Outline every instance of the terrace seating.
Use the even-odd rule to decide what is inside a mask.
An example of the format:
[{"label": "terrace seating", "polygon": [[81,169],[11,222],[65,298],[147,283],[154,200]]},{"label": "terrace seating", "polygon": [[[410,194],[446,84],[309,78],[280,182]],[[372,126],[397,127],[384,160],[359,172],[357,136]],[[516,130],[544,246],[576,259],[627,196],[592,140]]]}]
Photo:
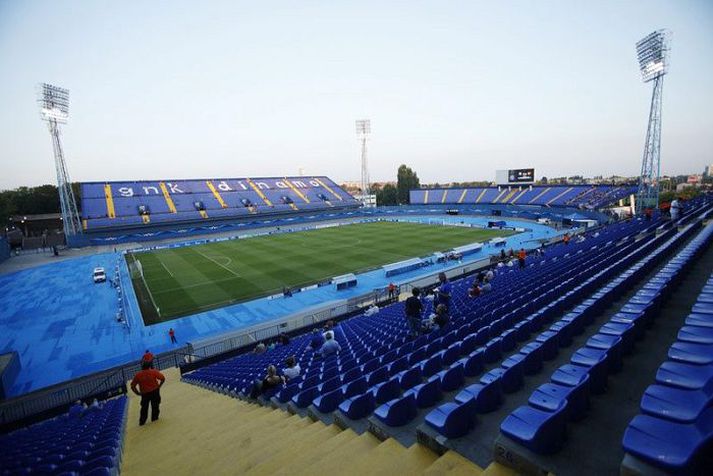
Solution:
[{"label": "terrace seating", "polygon": [[213,220],[237,219],[252,216],[274,215],[280,213],[293,213],[300,210],[311,211],[334,209],[354,208],[359,205],[355,199],[327,177],[292,177],[288,178],[255,178],[196,180],[174,180],[143,182],[94,182],[81,184],[82,210],[82,219],[88,232],[140,226],[195,223]]},{"label": "terrace seating", "polygon": [[501,204],[524,205],[562,206],[591,209],[601,208],[628,196],[637,190],[634,186],[595,185],[519,186],[511,186],[470,188],[466,189],[458,188],[419,190],[410,190],[410,204]]},{"label": "terrace seating", "polygon": [[127,403],[126,396],[103,402],[98,409],[90,408],[80,413],[71,412],[60,416],[5,435],[0,435],[0,466],[3,474],[24,474],[28,473],[57,474],[117,474],[122,455],[122,443],[126,417]]}]

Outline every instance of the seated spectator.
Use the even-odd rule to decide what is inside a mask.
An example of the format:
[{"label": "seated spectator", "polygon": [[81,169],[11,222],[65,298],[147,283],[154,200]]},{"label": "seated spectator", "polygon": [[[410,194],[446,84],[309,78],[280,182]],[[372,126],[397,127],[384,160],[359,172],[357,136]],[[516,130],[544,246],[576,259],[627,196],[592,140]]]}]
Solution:
[{"label": "seated spectator", "polygon": [[485,281],[488,282],[493,280],[495,274],[493,270],[491,269],[489,269],[485,274]]},{"label": "seated spectator", "polygon": [[255,353],[253,354],[261,354],[265,353],[267,349],[265,343],[263,342],[259,342],[256,346],[253,352]]},{"label": "seated spectator", "polygon": [[313,335],[307,348],[313,351],[316,351],[320,349],[324,343],[324,337],[320,332],[318,328],[313,328]]},{"label": "seated spectator", "polygon": [[331,335],[332,340],[334,337],[334,331],[333,329],[334,325],[334,321],[330,320],[325,325],[323,329],[325,329],[324,330],[323,336],[326,342],[327,338],[327,335]]},{"label": "seated spectator", "polygon": [[285,333],[280,333],[277,339],[280,344],[283,345],[288,345],[290,342],[290,337]]},{"label": "seated spectator", "polygon": [[434,321],[435,326],[439,329],[443,329],[449,322],[448,309],[445,305],[439,304],[436,308],[435,316]]},{"label": "seated spectator", "polygon": [[474,298],[480,296],[482,290],[481,289],[477,284],[473,284],[475,285],[469,289],[468,294],[469,297]]},{"label": "seated spectator", "polygon": [[270,341],[267,347],[267,350],[270,351],[274,350],[276,346],[276,342],[274,341]]},{"label": "seated spectator", "polygon": [[488,281],[486,281],[480,289],[481,293],[488,293],[492,291],[492,284]]},{"label": "seated spectator", "polygon": [[326,341],[322,346],[320,350],[321,356],[324,358],[337,353],[341,351],[341,347],[337,341],[333,339],[333,334],[327,334]]},{"label": "seated spectator", "polygon": [[294,379],[300,375],[301,369],[298,363],[297,364],[295,356],[289,356],[285,362],[286,368],[283,368],[282,373],[286,380]]},{"label": "seated spectator", "polygon": [[250,398],[256,399],[257,397],[274,388],[285,383],[284,377],[277,375],[277,368],[273,365],[269,365],[267,368],[267,374],[262,381],[256,379],[253,384],[250,395]]},{"label": "seated spectator", "polygon": [[514,260],[509,260],[506,265],[508,267],[513,267],[514,265]]},{"label": "seated spectator", "polygon": [[91,404],[86,408],[86,412],[88,413],[93,412],[100,411],[102,407],[96,398],[94,398]]}]

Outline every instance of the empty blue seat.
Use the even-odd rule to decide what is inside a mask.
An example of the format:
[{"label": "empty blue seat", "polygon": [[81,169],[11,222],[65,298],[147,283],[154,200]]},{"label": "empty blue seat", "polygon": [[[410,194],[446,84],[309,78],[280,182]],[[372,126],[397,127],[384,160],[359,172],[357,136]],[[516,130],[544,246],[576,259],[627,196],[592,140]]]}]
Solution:
[{"label": "empty blue seat", "polygon": [[291,402],[300,408],[305,408],[316,398],[319,393],[317,386],[314,386],[301,391],[292,397]]},{"label": "empty blue seat", "polygon": [[460,343],[454,343],[449,346],[446,350],[442,352],[442,366],[449,366],[459,359],[461,353],[460,349],[461,347]]},{"label": "empty blue seat", "polygon": [[701,365],[710,365],[713,361],[713,345],[699,344],[680,342],[674,342],[669,349],[668,355],[669,359],[679,362]]},{"label": "empty blue seat", "polygon": [[536,338],[536,342],[541,343],[542,355],[542,359],[546,361],[554,359],[557,355],[559,350],[558,333],[551,331],[545,331]]},{"label": "empty blue seat", "polygon": [[275,396],[280,403],[285,403],[289,402],[294,395],[299,391],[299,387],[296,385],[289,385],[280,389],[280,390]]},{"label": "empty blue seat", "polygon": [[702,344],[713,344],[713,328],[685,325],[680,330],[677,336],[677,339],[682,342],[688,342]]},{"label": "empty blue seat", "polygon": [[385,382],[376,385],[369,390],[373,392],[377,404],[380,404],[396,398],[400,395],[401,391],[399,383],[397,378],[393,378]]},{"label": "empty blue seat", "polygon": [[472,409],[466,404],[457,404],[449,402],[438,407],[428,413],[425,419],[427,425],[435,429],[442,435],[447,438],[456,438],[461,437],[467,434],[473,426],[474,422],[474,417],[472,413]]},{"label": "empty blue seat", "polygon": [[439,375],[432,376],[426,383],[418,385],[409,391],[409,393],[413,393],[416,399],[417,408],[427,408],[436,404],[442,397],[442,392],[440,387],[441,381]]},{"label": "empty blue seat", "polygon": [[344,399],[344,395],[341,388],[340,388],[321,395],[317,396],[312,403],[320,412],[325,413],[329,413],[335,410],[338,406]]},{"label": "empty blue seat", "polygon": [[674,474],[709,474],[711,466],[711,456],[710,445],[713,438],[713,408],[709,408],[701,414],[696,423],[688,424],[677,423],[647,415],[638,415],[632,419],[624,434],[623,445],[625,451],[650,464]]},{"label": "empty blue seat", "polygon": [[524,362],[520,361],[507,368],[496,368],[485,374],[481,379],[481,383],[487,383],[496,378],[500,379],[503,392],[506,393],[512,393],[518,390],[523,385],[524,375]]},{"label": "empty blue seat", "polygon": [[564,443],[567,417],[566,412],[567,402],[565,399],[555,411],[543,411],[527,406],[521,406],[511,413],[502,423],[500,427],[501,433],[534,452],[540,454],[551,454],[559,451]]},{"label": "empty blue seat", "polygon": [[341,388],[342,393],[344,394],[344,398],[348,398],[357,395],[362,394],[366,391],[368,387],[366,379],[367,378],[361,377],[348,383],[343,385]]},{"label": "empty blue seat", "polygon": [[713,328],[713,315],[705,314],[692,313],[688,315],[685,321],[686,326],[687,325],[701,327]]},{"label": "empty blue seat", "polygon": [[463,385],[465,378],[463,364],[459,363],[456,363],[449,369],[441,371],[437,374],[441,381],[441,389],[444,391],[452,391],[457,389]]},{"label": "empty blue seat", "polygon": [[701,413],[713,404],[713,381],[709,381],[702,389],[689,390],[674,388],[662,385],[650,385],[644,393],[640,405],[642,412],[657,417],[682,423],[691,423],[698,419]]},{"label": "empty blue seat", "polygon": [[607,352],[604,350],[584,347],[577,350],[573,355],[570,360],[572,364],[588,368],[588,373],[590,377],[590,390],[592,394],[600,394],[605,392],[607,387],[608,366],[607,359]]},{"label": "empty blue seat", "polygon": [[517,332],[513,329],[509,329],[511,330],[507,330],[500,335],[501,341],[501,348],[503,352],[512,351],[517,343]]},{"label": "empty blue seat", "polygon": [[387,380],[389,376],[387,371],[385,367],[380,367],[372,372],[366,376],[368,386],[372,387]]},{"label": "empty blue seat", "polygon": [[586,414],[589,407],[589,377],[586,373],[584,379],[577,386],[569,386],[551,383],[542,384],[533,392],[528,401],[529,405],[535,408],[548,411],[554,411],[559,407],[562,400],[567,400],[568,404],[568,418],[574,421],[582,419]]},{"label": "empty blue seat", "polygon": [[375,400],[373,395],[370,391],[363,394],[354,396],[343,401],[339,406],[339,410],[352,420],[357,420],[365,417],[371,414],[375,407]]},{"label": "empty blue seat", "polygon": [[537,373],[542,369],[543,363],[543,352],[542,348],[543,344],[539,342],[531,342],[520,349],[519,353],[524,356],[524,371],[525,375],[533,375]]},{"label": "empty blue seat", "polygon": [[402,371],[406,370],[409,366],[407,357],[402,357],[387,365],[389,375],[393,376]]},{"label": "empty blue seat", "polygon": [[464,374],[468,377],[473,377],[481,373],[483,369],[483,350],[475,350],[469,355],[460,360],[464,367]]},{"label": "empty blue seat", "polygon": [[667,361],[662,364],[656,374],[656,382],[663,385],[692,390],[703,388],[708,382],[713,380],[713,366],[704,366]]},{"label": "empty blue seat", "polygon": [[379,368],[380,364],[380,362],[378,358],[373,358],[363,364],[362,369],[363,374],[365,375],[372,372],[378,368]]},{"label": "empty blue seat", "polygon": [[399,381],[400,386],[403,390],[407,390],[421,383],[422,379],[422,372],[420,366],[415,366],[411,368],[403,371],[396,375]]},{"label": "empty blue seat", "polygon": [[407,356],[408,364],[411,366],[421,361],[426,358],[426,353],[424,348],[420,348],[415,350]]},{"label": "empty blue seat", "polygon": [[462,341],[460,350],[462,355],[467,355],[474,351],[478,346],[475,335],[470,335]]},{"label": "empty blue seat", "polygon": [[468,404],[475,413],[487,413],[493,411],[498,408],[503,398],[502,388],[500,379],[495,379],[486,384],[480,383],[472,384],[468,386],[456,395],[455,402]]},{"label": "empty blue seat", "polygon": [[338,375],[331,378],[318,386],[319,394],[325,394],[338,388],[342,385],[341,379]]},{"label": "empty blue seat", "polygon": [[483,361],[486,363],[492,363],[497,361],[501,358],[502,352],[501,344],[502,340],[498,337],[496,337],[487,342],[483,348]]},{"label": "empty blue seat", "polygon": [[[605,335],[616,337],[620,337],[622,339],[621,346],[621,350],[623,354],[629,354],[633,350],[634,342],[636,335],[636,329],[634,324],[630,322],[614,322],[610,321],[601,326],[595,337]],[[616,370],[620,369],[620,367],[617,363]],[[610,357],[615,357],[610,353],[609,351]]]},{"label": "empty blue seat", "polygon": [[441,354],[436,354],[424,361],[419,364],[421,368],[423,376],[427,378],[435,374],[441,370]]},{"label": "empty blue seat", "polygon": [[350,382],[359,378],[363,376],[362,370],[358,367],[353,367],[344,374],[342,378],[342,382],[345,383]]},{"label": "empty blue seat", "polygon": [[417,411],[416,400],[414,395],[410,393],[402,397],[391,400],[376,408],[374,412],[374,416],[386,425],[394,427],[402,426],[408,423],[415,418]]}]

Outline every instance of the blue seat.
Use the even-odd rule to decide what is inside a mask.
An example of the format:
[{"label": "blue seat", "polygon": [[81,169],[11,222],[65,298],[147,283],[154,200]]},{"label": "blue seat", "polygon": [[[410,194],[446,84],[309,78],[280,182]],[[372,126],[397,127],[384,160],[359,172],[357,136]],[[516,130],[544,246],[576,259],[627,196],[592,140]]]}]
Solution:
[{"label": "blue seat", "polygon": [[539,386],[532,394],[527,402],[532,407],[547,411],[555,411],[561,404],[563,400],[567,400],[568,418],[574,421],[581,420],[585,416],[589,406],[589,376],[585,373],[585,379],[578,385],[574,387],[551,383],[547,383]]},{"label": "blue seat", "polygon": [[366,375],[367,386],[372,387],[387,380],[389,376],[386,368],[381,367]]},{"label": "blue seat", "polygon": [[425,383],[419,385],[408,391],[415,395],[417,407],[420,408],[427,408],[432,406],[442,399],[442,392],[440,387],[441,381],[439,375],[433,376]]},{"label": "blue seat", "polygon": [[342,382],[345,383],[350,382],[359,378],[363,376],[362,370],[358,367],[354,367],[350,369],[343,375],[342,380]]},{"label": "blue seat", "polygon": [[[621,350],[623,354],[629,354],[633,350],[634,342],[636,335],[636,329],[634,323],[630,322],[614,322],[610,321],[601,326],[598,333],[594,337],[605,335],[616,337],[620,337],[622,339],[621,346]],[[610,353],[609,351],[610,357],[615,357]],[[621,367],[617,365],[617,371]]]},{"label": "blue seat", "polygon": [[289,385],[282,388],[275,396],[280,403],[285,403],[289,402],[294,395],[299,391],[299,387],[296,385]]},{"label": "blue seat", "polygon": [[558,333],[551,331],[545,331],[538,336],[535,340],[541,344],[542,354],[542,359],[546,361],[554,359],[557,355],[559,350]]},{"label": "blue seat", "polygon": [[585,380],[588,379],[588,369],[585,367],[577,366],[570,364],[566,364],[561,366],[553,372],[551,379],[553,383],[574,387],[580,384]]},{"label": "blue seat", "polygon": [[465,378],[463,365],[460,363],[456,363],[449,369],[441,371],[437,374],[441,381],[441,389],[444,391],[452,391],[457,389],[463,385]]},{"label": "blue seat", "polygon": [[468,355],[478,347],[478,344],[476,340],[476,335],[473,334],[468,336],[462,341],[460,350],[462,355]]},{"label": "blue seat", "polygon": [[320,395],[313,399],[312,403],[320,412],[325,413],[329,413],[335,410],[338,406],[344,399],[344,395],[341,388],[337,389],[322,395]]},{"label": "blue seat", "polygon": [[503,393],[500,379],[495,379],[486,384],[480,383],[472,384],[468,386],[456,395],[455,401],[459,403],[467,404],[472,407],[473,412],[478,413],[487,413],[493,411],[498,408],[503,399]]},{"label": "blue seat", "polygon": [[600,333],[595,334],[587,340],[586,347],[603,350],[607,351],[609,369],[610,373],[620,370],[622,365],[623,345],[623,341],[622,337],[618,335],[606,334],[600,332]]},{"label": "blue seat", "polygon": [[343,401],[339,406],[340,411],[346,415],[349,418],[353,420],[364,418],[372,413],[375,407],[375,400],[373,395],[370,391],[363,394],[354,396]]},{"label": "blue seat", "polygon": [[305,408],[316,398],[319,393],[317,386],[312,387],[308,388],[301,391],[292,397],[291,401],[299,408]]},{"label": "blue seat", "polygon": [[407,357],[401,357],[388,365],[388,371],[389,375],[393,376],[397,374],[402,371],[406,370],[409,366]]},{"label": "blue seat", "polygon": [[421,348],[414,350],[412,353],[407,356],[408,364],[411,366],[421,361],[426,358],[425,348]]},{"label": "blue seat", "polygon": [[472,408],[465,404],[457,404],[449,402],[442,405],[436,408],[427,414],[425,420],[428,425],[436,430],[442,435],[447,438],[457,438],[466,435],[474,425],[474,416],[472,413]]},{"label": "blue seat", "polygon": [[713,315],[707,314],[702,314],[692,313],[688,315],[685,321],[686,326],[687,325],[700,327],[713,328]]},{"label": "blue seat", "polygon": [[396,375],[399,381],[400,386],[403,390],[407,390],[421,383],[422,379],[422,372],[420,366],[415,366],[411,368],[403,371]]},{"label": "blue seat", "polygon": [[517,333],[513,328],[504,332],[500,335],[501,341],[501,350],[504,352],[510,351],[514,349],[517,343]]},{"label": "blue seat", "polygon": [[539,454],[552,454],[560,450],[564,442],[567,417],[566,410],[568,401],[564,400],[556,410],[551,412],[539,410],[528,406],[522,406],[513,411],[502,423],[500,427],[501,433],[532,451]]},{"label": "blue seat", "polygon": [[713,314],[713,303],[704,303],[698,302],[693,306],[692,311],[695,313],[709,314]]},{"label": "blue seat", "polygon": [[492,379],[497,378],[501,380],[502,389],[504,393],[514,393],[522,387],[524,378],[524,362],[520,361],[507,368],[496,368],[485,374],[481,379],[481,383],[487,383]]},{"label": "blue seat", "polygon": [[525,357],[524,362],[525,360],[524,369],[525,375],[533,375],[539,372],[543,366],[543,356],[542,343],[536,342],[531,342],[520,349],[519,353]]},{"label": "blue seat", "polygon": [[607,357],[607,352],[604,350],[586,347],[582,347],[574,353],[570,360],[572,364],[588,368],[588,373],[590,377],[590,390],[592,394],[600,394],[605,392],[607,387],[608,366]]},{"label": "blue seat", "polygon": [[442,366],[441,363],[441,354],[436,354],[424,361],[419,364],[421,368],[423,376],[426,378],[430,377],[440,371]]},{"label": "blue seat", "polygon": [[344,398],[349,398],[356,395],[362,394],[367,391],[368,385],[365,377],[361,377],[348,383],[343,385],[341,388],[342,393],[344,394]]},{"label": "blue seat", "polygon": [[704,366],[667,361],[662,364],[656,374],[656,382],[665,385],[685,389],[693,390],[703,388],[708,382],[713,380],[713,366]]},{"label": "blue seat", "polygon": [[414,394],[408,394],[402,397],[394,399],[387,402],[376,408],[373,415],[380,421],[389,426],[396,427],[405,425],[415,418],[417,411],[416,400]]},{"label": "blue seat", "polygon": [[702,389],[688,390],[668,387],[663,385],[650,385],[645,391],[641,401],[641,411],[652,416],[682,423],[691,423],[698,419],[702,412],[713,405],[713,381],[709,381]]},{"label": "blue seat", "polygon": [[372,372],[378,368],[379,368],[380,364],[380,362],[378,358],[373,358],[363,364],[361,368],[364,375],[365,375]]},{"label": "blue seat", "polygon": [[460,360],[464,368],[464,372],[467,377],[474,377],[482,372],[483,368],[483,351],[479,349],[472,352],[466,357]]},{"label": "blue seat", "polygon": [[496,337],[487,342],[483,348],[483,359],[484,363],[493,363],[497,361],[501,358],[502,352],[501,344],[503,339]]},{"label": "blue seat", "polygon": [[339,388],[342,384],[341,378],[338,375],[331,378],[318,386],[319,394],[325,394]]},{"label": "blue seat", "polygon": [[376,385],[369,390],[373,392],[377,404],[381,404],[396,398],[400,395],[401,391],[399,383],[397,378],[393,378],[385,382]]},{"label": "blue seat", "polygon": [[459,359],[461,354],[461,343],[454,343],[449,346],[446,350],[442,352],[442,366],[449,366]]},{"label": "blue seat", "polygon": [[712,328],[684,325],[680,330],[677,336],[678,341],[702,344],[713,344],[713,326]]},{"label": "blue seat", "polygon": [[713,408],[708,408],[698,419],[695,423],[689,424],[677,423],[647,415],[638,415],[632,419],[624,434],[623,441],[624,450],[640,459],[669,473],[678,474],[710,474],[711,463],[711,455],[710,446],[713,439]]},{"label": "blue seat", "polygon": [[679,362],[701,365],[709,365],[713,363],[713,345],[699,344],[680,342],[673,343],[669,349],[668,355],[669,359]]},{"label": "blue seat", "polygon": [[477,331],[476,335],[475,333],[475,338],[477,345],[485,345],[490,339],[490,327],[486,326]]}]

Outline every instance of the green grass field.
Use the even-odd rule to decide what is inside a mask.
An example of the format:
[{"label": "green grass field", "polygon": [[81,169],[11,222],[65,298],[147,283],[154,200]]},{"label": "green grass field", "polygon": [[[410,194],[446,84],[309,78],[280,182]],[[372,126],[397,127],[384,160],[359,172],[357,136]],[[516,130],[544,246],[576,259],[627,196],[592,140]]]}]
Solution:
[{"label": "green grass field", "polygon": [[[374,222],[259,237],[127,255],[127,261],[140,260],[148,293],[140,279],[133,280],[146,325],[151,324],[280,292],[285,286],[295,287],[313,284],[338,275],[365,270],[387,264],[475,242],[485,241],[497,236],[504,236],[514,233],[509,231],[397,222]],[[161,311],[159,317],[150,298]]]}]

